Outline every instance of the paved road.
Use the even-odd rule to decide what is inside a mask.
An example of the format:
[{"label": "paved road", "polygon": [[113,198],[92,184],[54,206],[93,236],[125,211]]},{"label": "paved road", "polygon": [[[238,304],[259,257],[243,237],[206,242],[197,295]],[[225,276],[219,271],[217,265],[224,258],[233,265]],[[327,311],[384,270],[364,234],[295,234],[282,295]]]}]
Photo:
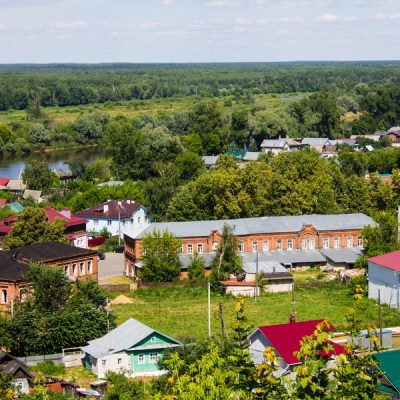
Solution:
[{"label": "paved road", "polygon": [[99,260],[98,268],[99,270],[99,280],[103,280],[115,276],[119,276],[123,275],[124,271],[124,253],[105,253],[107,259],[103,260]]}]

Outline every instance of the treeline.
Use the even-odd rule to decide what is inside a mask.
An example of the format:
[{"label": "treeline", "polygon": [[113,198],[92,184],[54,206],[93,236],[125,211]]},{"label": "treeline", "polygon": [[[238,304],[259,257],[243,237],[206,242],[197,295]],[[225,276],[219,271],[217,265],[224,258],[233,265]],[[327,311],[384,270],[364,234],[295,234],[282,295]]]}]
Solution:
[{"label": "treeline", "polygon": [[187,64],[156,65],[114,64],[92,65],[52,65],[38,66],[32,65],[0,66],[0,111],[12,109],[26,109],[33,101],[40,99],[41,106],[64,106],[127,100],[191,96],[209,97],[232,96],[239,96],[264,93],[279,93],[312,92],[323,90],[351,90],[358,84],[376,85],[400,82],[400,70],[398,62],[376,63],[274,63],[224,64]]}]

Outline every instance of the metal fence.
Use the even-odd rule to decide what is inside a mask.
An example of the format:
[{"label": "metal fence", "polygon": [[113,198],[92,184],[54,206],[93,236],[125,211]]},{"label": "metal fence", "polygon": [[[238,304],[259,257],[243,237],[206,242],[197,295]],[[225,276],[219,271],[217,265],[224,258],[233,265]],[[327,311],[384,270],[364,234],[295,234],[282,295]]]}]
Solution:
[{"label": "metal fence", "polygon": [[40,355],[21,357],[17,357],[17,359],[27,365],[28,367],[35,366],[40,363],[47,361],[53,362],[56,365],[64,364],[67,367],[78,366],[82,365],[82,360],[85,354],[80,348],[71,348],[67,349],[63,349],[63,352],[56,354]]}]

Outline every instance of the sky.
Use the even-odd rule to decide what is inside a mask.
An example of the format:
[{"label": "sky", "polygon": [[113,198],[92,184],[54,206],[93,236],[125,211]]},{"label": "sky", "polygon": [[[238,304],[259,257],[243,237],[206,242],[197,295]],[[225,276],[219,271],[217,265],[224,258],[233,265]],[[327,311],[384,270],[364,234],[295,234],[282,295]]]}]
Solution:
[{"label": "sky", "polygon": [[0,63],[87,63],[110,62],[159,63],[178,62],[251,62],[329,60],[389,60],[400,59],[400,0],[0,0]]}]

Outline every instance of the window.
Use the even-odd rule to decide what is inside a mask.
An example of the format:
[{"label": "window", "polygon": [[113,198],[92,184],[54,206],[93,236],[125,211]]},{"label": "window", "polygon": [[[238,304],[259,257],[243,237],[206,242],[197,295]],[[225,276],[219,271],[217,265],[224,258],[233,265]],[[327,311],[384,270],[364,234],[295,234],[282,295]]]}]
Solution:
[{"label": "window", "polygon": [[67,275],[69,275],[69,265],[65,265],[64,268],[64,273]]},{"label": "window", "polygon": [[257,252],[258,250],[258,241],[253,241],[252,244],[252,250],[253,252]]},{"label": "window", "polygon": [[92,261],[90,260],[88,260],[88,274],[92,274],[93,270],[92,272]]},{"label": "window", "polygon": [[363,239],[362,238],[358,238],[357,242],[359,247],[362,247],[363,245]]},{"label": "window", "polygon": [[103,367],[106,366],[106,360],[102,360],[102,365]]},{"label": "window", "polygon": [[323,247],[324,249],[328,249],[329,247],[329,238],[324,237],[323,240]]},{"label": "window", "polygon": [[212,247],[213,251],[217,251],[218,249],[218,242],[214,241],[212,245]]},{"label": "window", "polygon": [[269,250],[269,241],[267,240],[263,240],[263,252],[268,252]]},{"label": "window", "polygon": [[353,238],[352,236],[348,236],[347,239],[347,247],[353,247]]},{"label": "window", "polygon": [[305,249],[307,249],[307,239],[302,239],[302,247],[303,251]]},{"label": "window", "polygon": [[276,246],[277,244],[277,250],[282,250],[282,240],[278,239],[280,240],[277,240]]},{"label": "window", "polygon": [[127,222],[127,220],[123,220],[123,226],[126,226]]},{"label": "window", "polygon": [[183,247],[181,244],[178,248],[178,252],[181,253],[183,252]]},{"label": "window", "polygon": [[156,353],[150,353],[150,362],[152,363],[156,363],[158,360],[158,354]]},{"label": "window", "polygon": [[25,302],[26,298],[26,290],[23,288],[21,288],[20,291],[20,302],[23,303]]},{"label": "window", "polygon": [[293,250],[293,241],[292,239],[288,239],[287,242],[287,250]]},{"label": "window", "polygon": [[200,254],[204,253],[203,252],[203,244],[198,244],[197,247],[197,252]]},{"label": "window", "polygon": [[138,224],[142,223],[141,222],[141,217],[139,215],[138,220]]},{"label": "window", "polygon": [[193,252],[193,246],[192,244],[188,244],[187,247],[187,252],[188,254],[192,254]]},{"label": "window", "polygon": [[108,226],[112,225],[112,220],[107,220],[107,225],[110,225]]},{"label": "window", "polygon": [[150,342],[154,343],[156,341],[156,337],[151,337]]},{"label": "window", "polygon": [[72,267],[72,273],[75,277],[77,274],[77,264],[73,264]]},{"label": "window", "polygon": [[138,357],[138,363],[140,364],[144,364],[145,362],[145,355],[143,354],[139,354]]},{"label": "window", "polygon": [[7,295],[7,291],[6,289],[2,289],[1,292],[1,303],[3,304],[7,304],[8,297]]},{"label": "window", "polygon": [[134,222],[134,218],[130,218],[130,223],[133,224]]},{"label": "window", "polygon": [[244,251],[244,242],[240,242],[239,245],[239,252],[243,253]]},{"label": "window", "polygon": [[97,220],[93,220],[93,224],[96,225],[100,224],[99,223],[99,221]]},{"label": "window", "polygon": [[312,236],[309,240],[309,248],[311,249],[315,249],[315,240]]},{"label": "window", "polygon": [[84,262],[80,262],[80,275],[84,275]]},{"label": "window", "polygon": [[339,237],[334,237],[334,248],[339,248]]},{"label": "window", "polygon": [[117,360],[117,364],[119,365],[122,364],[122,358],[118,358]]}]

